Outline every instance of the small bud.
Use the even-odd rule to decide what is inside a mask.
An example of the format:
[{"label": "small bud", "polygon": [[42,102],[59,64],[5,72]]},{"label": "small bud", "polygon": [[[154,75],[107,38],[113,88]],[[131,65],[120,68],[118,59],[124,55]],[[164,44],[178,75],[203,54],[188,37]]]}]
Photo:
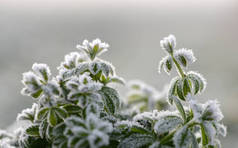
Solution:
[{"label": "small bud", "polygon": [[176,46],[176,39],[174,35],[169,35],[169,36],[164,38],[164,39],[160,41],[160,44],[161,48],[169,53],[173,53],[173,51]]}]

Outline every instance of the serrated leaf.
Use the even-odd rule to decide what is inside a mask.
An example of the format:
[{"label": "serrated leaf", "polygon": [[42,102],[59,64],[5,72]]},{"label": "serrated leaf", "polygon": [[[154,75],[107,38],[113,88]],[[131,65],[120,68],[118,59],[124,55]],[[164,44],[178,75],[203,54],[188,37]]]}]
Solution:
[{"label": "serrated leaf", "polygon": [[161,135],[170,131],[174,129],[183,123],[183,121],[180,117],[176,116],[166,116],[161,118],[159,118],[161,119],[157,121],[154,126],[154,129],[158,135]]},{"label": "serrated leaf", "polygon": [[39,131],[39,126],[37,125],[33,125],[29,127],[26,129],[26,131],[27,135],[31,136],[36,137],[40,136]]},{"label": "serrated leaf", "polygon": [[119,143],[118,148],[138,148],[147,147],[153,142],[154,142],[153,136],[145,134],[133,134],[128,137],[124,139]]}]

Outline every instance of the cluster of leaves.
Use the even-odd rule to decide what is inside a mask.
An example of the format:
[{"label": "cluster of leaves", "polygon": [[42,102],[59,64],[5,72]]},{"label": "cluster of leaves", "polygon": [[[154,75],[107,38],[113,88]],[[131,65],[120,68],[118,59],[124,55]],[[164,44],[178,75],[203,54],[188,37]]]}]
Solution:
[{"label": "cluster of leaves", "polygon": [[[117,83],[124,84],[124,80],[116,75],[114,67],[109,63],[97,57],[108,49],[109,45],[98,39],[91,42],[85,40],[82,45],[76,46],[81,52],[74,52],[65,56],[65,60],[58,66],[59,74],[55,77],[52,76],[49,68],[46,64],[34,64],[31,71],[24,73],[22,83],[23,81],[24,87],[21,94],[32,97],[36,102],[29,108],[22,111],[17,118],[17,122],[24,122],[26,126],[22,126],[13,133],[0,131],[0,147],[7,148],[84,148],[157,148],[196,148],[200,147],[207,148],[213,148],[220,147],[219,135],[226,136],[226,128],[221,122],[223,117],[217,101],[209,101],[203,104],[196,101],[195,96],[203,91],[206,85],[205,79],[198,73],[192,71],[185,73],[182,67],[186,68],[188,64],[195,61],[192,50],[183,49],[175,50],[176,43],[175,36],[171,35],[161,40],[161,46],[168,54],[160,63],[159,69],[163,68],[168,74],[174,65],[180,75],[173,79],[167,93],[168,105],[162,98],[164,98],[164,93],[160,93],[150,86],[142,82],[129,82],[129,89],[130,91],[127,96],[127,101],[123,103],[119,96],[118,91],[111,87],[108,83]],[[134,106],[139,107],[139,112],[131,112],[128,110],[133,110]],[[176,109],[168,106],[175,104]]]}]

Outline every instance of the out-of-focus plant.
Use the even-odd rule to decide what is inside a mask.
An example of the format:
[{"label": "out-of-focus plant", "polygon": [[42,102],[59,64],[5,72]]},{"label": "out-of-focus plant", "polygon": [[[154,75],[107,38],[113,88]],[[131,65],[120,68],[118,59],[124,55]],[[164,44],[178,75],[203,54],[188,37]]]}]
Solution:
[{"label": "out-of-focus plant", "polygon": [[163,91],[160,92],[158,91],[153,87],[147,84],[140,80],[133,80],[128,82],[128,92],[126,96],[126,101],[128,105],[128,108],[132,108],[131,107],[136,111],[142,112],[146,111],[150,111],[155,109],[160,110],[164,110],[168,109],[168,104],[166,100],[167,91],[168,89],[167,84],[164,88]]},{"label": "out-of-focus plant", "polygon": [[[196,60],[193,54],[192,50],[184,49],[175,50],[176,44],[175,36],[171,35],[161,40],[161,46],[168,55],[161,60],[159,67],[159,71],[163,68],[168,74],[175,67],[179,75],[172,80],[168,91],[167,99],[170,105],[175,105],[176,109],[163,111],[169,107],[162,99],[164,96],[153,88],[146,84],[141,82],[130,82],[129,85],[130,92],[127,96],[127,103],[123,103],[119,97],[118,91],[110,86],[109,83],[117,83],[124,84],[124,80],[116,75],[114,67],[109,63],[97,57],[108,49],[109,45],[98,39],[91,42],[85,40],[82,45],[77,45],[81,52],[74,52],[65,56],[65,60],[58,66],[59,74],[55,77],[52,76],[49,68],[46,64],[33,64],[32,70],[23,74],[23,81],[24,87],[21,94],[32,97],[35,101],[31,108],[23,110],[17,117],[17,122],[25,122],[24,126],[20,126],[15,132],[0,131],[0,148],[66,148],[147,148],[196,148],[200,147],[205,148],[214,148],[221,147],[219,136],[226,136],[226,128],[221,122],[223,117],[217,101],[211,100],[200,104],[194,96],[203,92],[206,86],[206,82],[202,75],[194,71],[185,72],[185,68]],[[140,113],[136,113],[127,113],[123,110],[129,110],[139,106]]]}]

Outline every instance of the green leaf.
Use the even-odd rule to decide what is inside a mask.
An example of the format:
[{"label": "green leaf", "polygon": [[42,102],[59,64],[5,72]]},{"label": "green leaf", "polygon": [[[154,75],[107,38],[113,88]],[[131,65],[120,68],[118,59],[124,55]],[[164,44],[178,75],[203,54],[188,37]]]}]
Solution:
[{"label": "green leaf", "polygon": [[67,104],[62,107],[70,114],[74,114],[83,112],[82,111],[82,108],[80,106],[72,104]]},{"label": "green leaf", "polygon": [[181,64],[185,67],[187,66],[187,62],[185,57],[182,55],[178,55],[178,59]]},{"label": "green leaf", "polygon": [[207,135],[206,134],[205,128],[203,124],[200,124],[201,129],[202,143],[204,146],[207,145],[209,140]]},{"label": "green leaf", "polygon": [[134,125],[130,128],[131,132],[133,132],[143,134],[150,134],[150,131],[149,131],[141,126]]},{"label": "green leaf", "polygon": [[180,99],[184,101],[185,101],[185,99],[183,91],[183,80],[179,80],[177,83],[177,94]]},{"label": "green leaf", "polygon": [[176,96],[174,96],[173,99],[175,103],[176,107],[180,113],[184,121],[185,123],[186,121],[186,116],[185,111],[182,104],[179,99],[178,100]]},{"label": "green leaf", "polygon": [[184,78],[183,83],[183,92],[184,96],[188,96],[186,95],[191,92],[189,79],[188,78]]},{"label": "green leaf", "polygon": [[183,121],[180,117],[176,116],[166,116],[161,118],[159,118],[161,119],[157,121],[154,126],[154,129],[158,135],[161,135],[166,133],[176,128],[183,123]]},{"label": "green leaf", "polygon": [[99,92],[101,95],[104,101],[105,106],[109,112],[113,114],[119,109],[120,103],[119,96],[116,90],[112,88],[108,87],[104,86],[106,87],[102,87],[102,88]]},{"label": "green leaf", "polygon": [[123,79],[118,77],[113,77],[111,78],[110,78],[109,82],[118,83],[124,85],[125,85],[125,83]]},{"label": "green leaf", "polygon": [[186,126],[183,127],[176,132],[173,139],[175,146],[175,148],[189,148],[192,142],[191,135],[192,134],[188,127]]},{"label": "green leaf", "polygon": [[32,97],[34,98],[38,98],[41,94],[43,90],[41,89],[39,89],[39,90],[31,94]]},{"label": "green leaf", "polygon": [[170,58],[166,60],[165,63],[166,69],[168,73],[171,71],[172,67],[172,60]]},{"label": "green leaf", "polygon": [[199,82],[195,77],[189,76],[188,78],[192,81],[193,91],[194,94],[197,94],[200,88],[199,89],[200,85]]},{"label": "green leaf", "polygon": [[124,139],[119,143],[118,148],[137,148],[148,147],[152,142],[153,144],[154,140],[153,136],[146,134],[133,134],[128,137]]},{"label": "green leaf", "polygon": [[57,116],[53,108],[49,109],[49,112],[47,118],[48,123],[52,126],[55,126],[57,123]]},{"label": "green leaf", "polygon": [[27,135],[35,137],[39,137],[40,136],[39,131],[39,126],[37,125],[33,125],[29,127],[26,129],[26,131]]},{"label": "green leaf", "polygon": [[40,120],[44,120],[42,119],[46,118],[47,114],[48,114],[49,108],[45,107],[47,108],[41,108],[37,114],[37,119]]},{"label": "green leaf", "polygon": [[62,119],[65,119],[68,115],[66,110],[62,108],[56,107],[55,106],[54,110],[57,116]]},{"label": "green leaf", "polygon": [[172,80],[172,84],[171,82],[168,94],[168,99],[170,104],[172,105],[173,103],[173,96],[177,95],[176,94],[177,84],[179,80],[179,77],[176,77]]}]

